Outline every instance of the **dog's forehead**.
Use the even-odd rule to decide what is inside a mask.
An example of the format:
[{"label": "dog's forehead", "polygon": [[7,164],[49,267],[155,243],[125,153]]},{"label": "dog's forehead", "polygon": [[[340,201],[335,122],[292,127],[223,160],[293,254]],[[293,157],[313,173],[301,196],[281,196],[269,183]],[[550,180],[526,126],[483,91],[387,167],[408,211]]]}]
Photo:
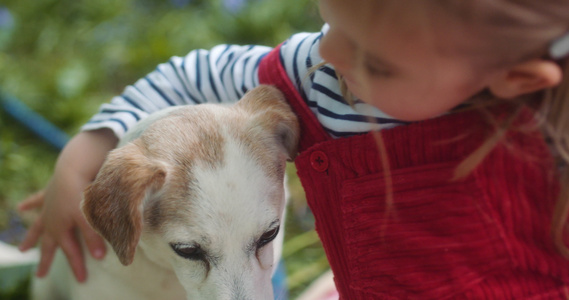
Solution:
[{"label": "dog's forehead", "polygon": [[225,105],[211,104],[203,104],[201,105],[180,107],[165,117],[153,123],[151,127],[146,129],[139,140],[143,147],[150,155],[160,159],[169,160],[178,163],[208,163],[214,167],[223,163],[225,145],[228,140],[235,140],[251,156],[258,160],[262,168],[271,173],[283,173],[280,169],[274,171],[278,148],[274,139],[270,138],[272,133],[256,122],[254,115],[250,112]]},{"label": "dog's forehead", "polygon": [[219,226],[230,226],[235,223],[245,227],[244,223],[251,224],[255,229],[262,225],[262,231],[278,216],[284,190],[282,181],[278,178],[269,176],[258,164],[256,160],[249,158],[231,150],[226,152],[226,163],[218,168],[209,170],[201,170],[195,173],[197,187],[193,207],[199,206],[198,210],[208,212],[212,215],[196,216],[197,221],[204,216],[203,224],[209,222],[208,217],[215,217]]},{"label": "dog's forehead", "polygon": [[172,224],[197,227],[208,222],[210,227],[225,226],[239,222],[234,218],[257,218],[261,224],[268,223],[275,218],[275,206],[282,195],[283,187],[284,161],[275,153],[275,149],[252,139],[248,134],[246,125],[247,117],[224,107],[212,106],[204,106],[202,110],[189,109],[168,117],[150,131],[145,133],[146,143],[145,147],[155,156],[168,161],[169,167],[167,178],[167,186],[159,198],[150,205],[145,218],[150,227],[156,229]]},{"label": "dog's forehead", "polygon": [[[171,189],[152,205],[147,214],[147,220],[152,227],[171,234],[170,239],[183,242],[195,241],[206,244],[210,247],[220,247],[231,240],[235,241],[240,240],[235,245],[246,243],[261,235],[274,221],[279,219],[284,205],[284,187],[281,179],[268,176],[257,164],[255,160],[242,156],[236,151],[230,150],[226,156],[226,163],[213,168],[208,168],[204,165],[196,166],[191,175],[191,180],[186,182],[177,181]],[[185,189],[185,193],[178,193],[173,190]]]},{"label": "dog's forehead", "polygon": [[206,105],[200,105],[196,106],[188,106],[182,107],[163,118],[155,122],[143,132],[138,142],[141,143],[141,148],[146,151],[148,155],[156,159],[165,161],[175,167],[179,163],[185,164],[199,162],[206,162],[216,164],[222,156],[222,153],[216,152],[221,149],[220,145],[224,143],[224,138],[218,122],[216,121],[221,111],[226,111],[226,117],[230,119],[231,116],[225,108]]}]

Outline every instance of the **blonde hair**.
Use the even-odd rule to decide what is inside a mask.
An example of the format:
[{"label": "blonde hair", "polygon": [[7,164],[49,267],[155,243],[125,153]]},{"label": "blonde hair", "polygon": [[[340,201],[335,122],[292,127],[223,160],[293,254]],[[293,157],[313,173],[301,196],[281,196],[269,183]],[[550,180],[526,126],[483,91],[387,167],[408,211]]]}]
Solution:
[{"label": "blonde hair", "polygon": [[[480,42],[474,47],[458,49],[465,55],[471,55],[480,68],[494,68],[507,67],[531,58],[547,58],[548,50],[551,42],[569,31],[569,0],[434,0],[421,2],[438,12],[442,12],[454,22],[460,22],[475,33]],[[569,59],[564,59],[557,62],[565,75],[558,86],[515,99],[511,117],[499,124],[495,124],[496,130],[485,142],[460,164],[455,171],[455,179],[468,175],[501,140],[510,127],[521,107],[529,104],[535,111],[539,124],[552,143],[556,157],[564,165],[569,165]],[[563,238],[569,214],[569,167],[561,168],[560,184],[561,190],[554,211],[551,227],[553,242],[560,253],[569,260],[569,249]],[[469,100],[471,109],[482,109],[498,104],[500,100],[493,97],[488,93],[482,93]],[[337,74],[344,97],[349,104],[353,105],[353,97],[349,92],[340,74]],[[385,148],[380,134],[375,134],[379,151],[385,161]],[[387,215],[393,206],[391,195],[387,195]],[[410,2],[404,0],[401,4]]]},{"label": "blonde hair", "polygon": [[544,97],[541,110],[539,114],[543,121],[545,131],[552,141],[557,154],[557,158],[565,166],[560,170],[561,174],[560,179],[561,190],[554,211],[551,230],[552,236],[556,247],[564,257],[569,258],[569,249],[564,240],[565,230],[569,213],[569,169],[567,166],[569,163],[569,60],[566,59],[560,63],[563,70],[564,77],[561,83],[556,87],[547,91]]}]

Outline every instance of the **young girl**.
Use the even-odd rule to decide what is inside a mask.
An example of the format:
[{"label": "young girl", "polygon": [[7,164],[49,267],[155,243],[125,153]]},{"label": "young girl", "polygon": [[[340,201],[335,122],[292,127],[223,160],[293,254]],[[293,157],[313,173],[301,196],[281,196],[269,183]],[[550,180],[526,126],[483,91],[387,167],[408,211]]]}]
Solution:
[{"label": "young girl", "polygon": [[[56,248],[63,248],[78,280],[85,280],[86,273],[74,229],[80,229],[94,257],[102,257],[105,252],[103,241],[86,224],[79,211],[80,193],[96,174],[104,158],[127,129],[149,113],[168,106],[192,103],[236,101],[248,90],[261,83],[274,84],[282,90],[301,120],[302,135],[299,155],[295,161],[342,299],[569,299],[569,265],[565,231],[568,198],[564,162],[569,160],[565,138],[569,133],[567,122],[566,60],[569,50],[565,40],[569,26],[569,0],[459,0],[455,1],[361,0],[320,0],[320,13],[327,24],[320,33],[295,35],[278,47],[220,45],[209,51],[195,50],[183,58],[174,57],[104,106],[62,152],[56,166],[54,177],[45,190],[25,201],[22,210],[43,202],[41,217],[31,228],[20,249],[29,249],[41,237],[42,256],[37,275],[46,275]],[[545,144],[544,131],[551,145]]]}]

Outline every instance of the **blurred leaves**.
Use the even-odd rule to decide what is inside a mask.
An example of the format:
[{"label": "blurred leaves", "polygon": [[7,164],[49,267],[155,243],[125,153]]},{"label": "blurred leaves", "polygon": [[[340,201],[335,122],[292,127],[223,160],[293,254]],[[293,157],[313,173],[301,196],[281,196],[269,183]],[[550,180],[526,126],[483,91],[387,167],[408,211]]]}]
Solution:
[{"label": "blurred leaves", "polygon": [[[267,1],[254,0],[246,3],[237,14],[224,9],[223,1],[191,1],[186,5],[173,5],[181,1],[123,0],[77,1],[44,0],[26,1],[6,0],[5,4],[13,16],[12,37],[2,46],[4,50],[0,58],[0,88],[16,96],[66,130],[75,131],[95,110],[99,103],[107,101],[111,96],[121,92],[124,87],[154,69],[157,64],[167,61],[173,55],[181,56],[196,48],[208,48],[221,43],[276,45],[298,30],[319,30],[321,22],[317,14],[315,5],[311,0]],[[72,102],[83,103],[71,112],[61,112]],[[56,103],[61,103],[55,111],[52,106]]]},{"label": "blurred leaves", "polygon": [[[316,8],[316,3],[311,0],[291,0],[287,1],[265,0],[242,1],[238,10],[226,10],[227,1],[185,0],[102,0],[96,1],[76,0],[2,0],[0,6],[0,90],[9,93],[71,135],[75,134],[80,126],[94,114],[100,104],[109,101],[112,96],[121,93],[125,86],[134,82],[174,55],[182,56],[195,48],[208,48],[221,43],[256,44],[276,45],[295,32],[319,30],[321,24]],[[21,172],[31,172],[39,166],[33,162],[33,150],[42,140],[21,140],[19,130],[9,133],[19,126],[14,120],[5,120],[6,115],[1,115],[2,145],[0,154],[3,158],[0,181],[5,184],[20,175],[13,174],[6,169],[15,164],[15,155],[23,155],[30,163],[20,162]],[[28,193],[40,187],[35,182],[29,184],[21,193]],[[48,155],[40,161],[49,166],[53,164],[53,155]],[[2,189],[0,193],[0,201],[13,192]]]}]

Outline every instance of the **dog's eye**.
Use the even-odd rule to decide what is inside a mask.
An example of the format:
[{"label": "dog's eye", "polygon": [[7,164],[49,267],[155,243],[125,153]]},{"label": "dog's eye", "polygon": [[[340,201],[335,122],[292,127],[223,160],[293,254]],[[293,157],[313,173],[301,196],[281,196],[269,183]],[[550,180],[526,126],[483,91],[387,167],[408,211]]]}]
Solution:
[{"label": "dog's eye", "polygon": [[175,253],[182,257],[186,259],[197,261],[200,260],[205,261],[205,253],[199,245],[181,244],[170,244],[171,248],[175,251]]},{"label": "dog's eye", "polygon": [[261,248],[275,239],[279,232],[279,226],[277,226],[277,227],[268,231],[263,234],[257,243],[257,248]]}]

